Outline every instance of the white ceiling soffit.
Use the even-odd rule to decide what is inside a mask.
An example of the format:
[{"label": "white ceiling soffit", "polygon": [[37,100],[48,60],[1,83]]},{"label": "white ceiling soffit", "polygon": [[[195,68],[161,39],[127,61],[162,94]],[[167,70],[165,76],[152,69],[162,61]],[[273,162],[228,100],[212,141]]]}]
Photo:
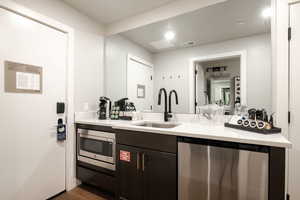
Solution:
[{"label": "white ceiling soffit", "polygon": [[103,24],[108,24],[139,14],[159,7],[176,0],[62,0],[71,6],[84,13],[95,20]]},{"label": "white ceiling soffit", "polygon": [[[264,9],[270,6],[270,0],[228,0],[228,1],[204,8],[169,19],[144,26],[121,33],[124,36],[130,40],[142,46],[153,53],[161,52],[167,50],[219,42],[260,34],[266,33],[270,33],[270,19],[264,19],[261,14]],[[166,45],[160,41],[164,39],[165,32],[170,30],[175,31],[176,36],[171,46]],[[270,37],[267,34],[266,37]]]},{"label": "white ceiling soffit", "polygon": [[[164,20],[193,11],[212,5],[219,3],[225,2],[228,0],[178,0],[176,1],[172,1],[169,3],[160,7],[151,10],[138,15],[132,16],[116,22],[110,24],[106,26],[106,35],[111,35],[116,34],[133,29],[139,27]],[[67,0],[70,1],[72,0]]]}]

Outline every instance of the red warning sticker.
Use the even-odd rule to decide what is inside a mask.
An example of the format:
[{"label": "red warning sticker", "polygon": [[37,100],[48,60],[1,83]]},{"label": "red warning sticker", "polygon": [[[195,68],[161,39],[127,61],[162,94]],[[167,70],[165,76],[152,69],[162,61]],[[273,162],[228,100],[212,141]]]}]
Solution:
[{"label": "red warning sticker", "polygon": [[120,160],[123,161],[130,162],[131,158],[130,157],[130,152],[126,151],[120,150]]}]

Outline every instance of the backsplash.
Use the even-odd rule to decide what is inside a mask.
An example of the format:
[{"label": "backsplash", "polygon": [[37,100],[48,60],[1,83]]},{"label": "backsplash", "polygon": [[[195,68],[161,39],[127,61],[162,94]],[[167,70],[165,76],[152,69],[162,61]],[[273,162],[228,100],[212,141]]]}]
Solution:
[{"label": "backsplash", "polygon": [[[232,117],[230,116],[225,116],[227,115],[221,116],[216,116],[209,120],[203,116],[198,114],[173,114],[173,116],[170,122],[176,122],[195,123],[206,122],[210,123],[223,124],[223,123],[228,121]],[[141,113],[142,118],[139,120],[152,121],[163,121],[164,117],[163,113],[155,113],[143,112],[145,113]],[[75,115],[75,122],[76,120],[85,119],[96,119],[98,118],[97,113],[97,111],[90,111],[86,112],[76,112]]]}]

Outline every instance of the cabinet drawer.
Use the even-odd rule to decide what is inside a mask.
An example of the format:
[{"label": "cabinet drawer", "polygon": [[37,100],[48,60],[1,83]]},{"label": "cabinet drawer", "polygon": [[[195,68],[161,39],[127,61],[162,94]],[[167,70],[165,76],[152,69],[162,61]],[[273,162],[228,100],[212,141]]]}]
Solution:
[{"label": "cabinet drawer", "polygon": [[79,166],[77,166],[77,178],[82,181],[82,182],[96,187],[106,192],[113,194],[115,193],[115,179],[114,177],[94,170]]},{"label": "cabinet drawer", "polygon": [[154,150],[160,151],[164,152],[177,153],[177,137],[175,136],[167,135],[152,133],[141,132],[126,130],[115,130],[116,134],[117,143],[120,144],[127,145]]}]

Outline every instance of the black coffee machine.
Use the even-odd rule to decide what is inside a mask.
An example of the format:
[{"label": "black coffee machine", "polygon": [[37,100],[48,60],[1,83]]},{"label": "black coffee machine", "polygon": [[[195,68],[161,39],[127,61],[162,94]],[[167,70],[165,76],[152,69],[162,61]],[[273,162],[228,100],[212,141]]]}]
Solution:
[{"label": "black coffee machine", "polygon": [[126,111],[126,101],[129,99],[127,98],[123,98],[115,102],[115,106],[118,106],[120,111]]},{"label": "black coffee machine", "polygon": [[100,101],[99,105],[99,109],[98,113],[99,115],[99,119],[102,120],[109,119],[110,115],[111,107],[111,102],[109,98],[105,97],[100,97],[99,101]]}]

